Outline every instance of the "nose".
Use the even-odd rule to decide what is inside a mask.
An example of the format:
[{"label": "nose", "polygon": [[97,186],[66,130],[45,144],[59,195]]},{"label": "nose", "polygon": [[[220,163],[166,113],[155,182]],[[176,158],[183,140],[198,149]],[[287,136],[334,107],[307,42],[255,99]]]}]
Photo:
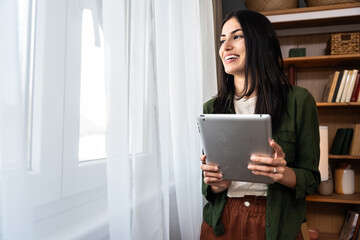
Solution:
[{"label": "nose", "polygon": [[226,40],[223,44],[224,50],[231,50],[233,48],[231,43],[231,39]]}]

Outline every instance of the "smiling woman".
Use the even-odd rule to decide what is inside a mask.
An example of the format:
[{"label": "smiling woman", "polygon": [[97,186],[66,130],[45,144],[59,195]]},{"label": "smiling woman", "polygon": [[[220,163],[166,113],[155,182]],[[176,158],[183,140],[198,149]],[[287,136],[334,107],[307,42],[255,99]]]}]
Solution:
[{"label": "smiling woman", "polygon": [[203,110],[205,114],[213,113],[240,114],[270,114],[272,119],[273,139],[268,143],[274,152],[273,156],[267,157],[254,154],[249,157],[248,169],[254,174],[271,177],[275,183],[269,184],[224,180],[222,170],[211,164],[206,164],[206,155],[201,156],[203,175],[203,194],[208,201],[204,209],[204,220],[201,232],[201,239],[247,239],[251,240],[270,239],[299,239],[300,225],[306,220],[305,211],[305,196],[313,192],[320,181],[320,177],[318,169],[319,157],[319,130],[316,106],[314,99],[308,91],[299,87],[291,86],[282,69],[282,56],[278,40],[270,22],[266,17],[256,12],[245,10],[240,10],[229,14],[224,18],[220,40],[219,55],[223,64],[224,76],[217,96],[203,104]]}]

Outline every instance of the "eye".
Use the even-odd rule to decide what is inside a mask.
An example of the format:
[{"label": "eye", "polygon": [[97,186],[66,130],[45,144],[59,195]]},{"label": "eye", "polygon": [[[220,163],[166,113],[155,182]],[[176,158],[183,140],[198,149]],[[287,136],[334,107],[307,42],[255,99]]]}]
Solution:
[{"label": "eye", "polygon": [[235,34],[234,39],[240,39],[244,37],[243,35],[236,35]]},{"label": "eye", "polygon": [[225,42],[225,40],[220,40],[220,46],[224,44]]}]

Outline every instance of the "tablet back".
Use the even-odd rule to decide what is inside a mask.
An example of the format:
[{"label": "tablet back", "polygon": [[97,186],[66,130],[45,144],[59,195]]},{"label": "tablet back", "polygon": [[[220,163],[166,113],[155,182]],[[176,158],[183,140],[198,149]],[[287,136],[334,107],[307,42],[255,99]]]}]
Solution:
[{"label": "tablet back", "polygon": [[268,140],[272,138],[271,121],[270,115],[266,114],[202,114],[197,118],[198,126],[207,163],[217,164],[225,180],[230,180],[265,183],[273,183],[273,179],[269,177],[256,175],[251,172],[247,167],[252,154],[271,156],[273,152]]}]

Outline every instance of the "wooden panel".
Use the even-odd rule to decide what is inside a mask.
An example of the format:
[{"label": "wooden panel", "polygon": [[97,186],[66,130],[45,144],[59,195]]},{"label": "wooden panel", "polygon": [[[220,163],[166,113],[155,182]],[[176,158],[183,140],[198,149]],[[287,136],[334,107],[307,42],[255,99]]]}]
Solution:
[{"label": "wooden panel", "polygon": [[331,10],[338,9],[352,8],[356,7],[360,7],[360,3],[348,3],[344,4],[333,4],[329,5],[312,7],[298,8],[288,9],[271,11],[267,11],[261,12],[262,14],[266,16],[277,15],[285,14],[298,13],[306,12],[321,11]]},{"label": "wooden panel", "polygon": [[341,230],[346,214],[350,206],[347,204],[325,203],[307,202],[307,213],[308,227],[316,228],[321,232],[329,233],[334,234],[339,234]]},{"label": "wooden panel", "polygon": [[[347,9],[360,7],[360,3],[349,3],[347,4],[337,4],[322,6],[290,9],[274,11],[262,12],[262,14],[267,15],[272,22],[275,29],[304,28],[302,27],[321,26],[337,25],[350,24],[360,21],[360,16],[358,15],[354,16],[354,14],[345,14],[353,11]],[[344,9],[343,14],[339,13],[332,15],[332,12],[339,9]],[[321,17],[318,15],[331,15],[332,16],[326,17]],[[306,15],[308,13],[314,13],[311,15]],[[291,15],[292,13],[292,17],[288,18],[287,16]],[[303,17],[305,13],[307,18]],[[274,14],[277,18],[273,18]],[[285,16],[279,18],[278,16]]]},{"label": "wooden panel", "polygon": [[[287,65],[291,64],[291,59],[293,58],[287,59],[289,56],[289,49],[292,48],[306,48],[306,55],[307,57],[312,56],[320,56],[325,55],[325,51],[327,42],[330,39],[331,35],[329,34],[323,34],[319,35],[315,35],[297,36],[293,36],[279,37],[279,41],[281,46],[282,53],[286,64],[285,66],[287,67]],[[295,61],[299,58],[296,58]]]},{"label": "wooden panel", "polygon": [[311,69],[303,70],[305,69],[301,69],[297,71],[296,72],[296,79],[297,85],[305,88],[308,89],[313,96],[316,102],[320,102],[322,99],[324,92],[326,86],[329,80],[330,75],[334,72],[330,69],[326,70],[328,71],[316,69]]},{"label": "wooden panel", "polygon": [[218,90],[220,86],[220,82],[223,76],[223,66],[220,58],[218,54],[219,45],[221,32],[222,18],[223,20],[222,11],[222,0],[212,0],[213,11],[214,21],[214,38],[215,48],[216,64],[217,84]]},{"label": "wooden panel", "polygon": [[[356,159],[330,159],[329,162],[333,172],[334,173],[334,169],[336,168],[338,163],[346,163],[350,164],[352,169],[354,169],[355,173],[355,192],[360,193],[360,160]],[[358,200],[357,204],[360,204],[360,195],[353,195],[355,196],[359,199]],[[349,198],[352,198],[351,194],[350,196],[349,194]],[[334,176],[334,174],[332,175]]]},{"label": "wooden panel", "polygon": [[320,107],[353,107],[360,106],[360,102],[351,102],[335,103],[318,102],[317,101],[317,106]]},{"label": "wooden panel", "polygon": [[338,128],[347,128],[354,127],[354,123],[360,123],[360,105],[356,105],[351,107],[342,107],[340,106],[336,107],[322,108],[318,108],[319,115],[320,125],[328,126],[329,146],[330,148]]},{"label": "wooden panel", "polygon": [[319,239],[317,240],[338,240],[339,238],[339,234],[329,233],[324,233],[320,232],[319,237]]},{"label": "wooden panel", "polygon": [[360,192],[356,192],[355,194],[346,195],[342,195],[338,194],[335,193],[330,196],[324,196],[316,194],[315,194],[308,196],[307,196],[306,200],[309,202],[317,202],[336,203],[355,204],[360,204]]},{"label": "wooden panel", "polygon": [[296,67],[297,68],[314,68],[327,67],[325,68],[333,67],[337,67],[337,68],[346,66],[347,68],[352,67],[357,67],[357,69],[360,62],[360,54],[349,54],[347,55],[326,55],[322,56],[304,57],[296,57],[284,59],[284,68],[286,68],[290,65],[292,65]]}]

